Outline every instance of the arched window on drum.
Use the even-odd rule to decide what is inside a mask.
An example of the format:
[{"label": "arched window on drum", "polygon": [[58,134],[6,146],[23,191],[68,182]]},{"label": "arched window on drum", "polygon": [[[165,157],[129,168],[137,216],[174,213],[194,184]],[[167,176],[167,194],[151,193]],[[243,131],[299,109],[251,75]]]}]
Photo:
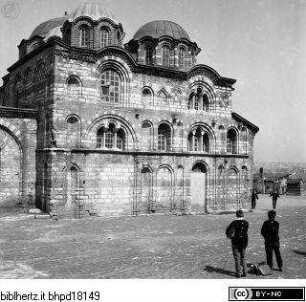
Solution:
[{"label": "arched window on drum", "polygon": [[107,46],[111,44],[110,41],[110,32],[108,28],[104,27],[102,27],[100,31],[100,46],[101,48]]},{"label": "arched window on drum", "polygon": [[89,47],[90,37],[90,30],[88,26],[86,25],[82,25],[80,28],[80,46],[83,47],[87,48]]},{"label": "arched window on drum", "polygon": [[180,47],[179,50],[179,58],[178,62],[179,68],[184,68],[185,66],[185,62],[186,52],[184,48],[182,47]]},{"label": "arched window on drum", "polygon": [[170,67],[170,56],[171,52],[169,47],[167,46],[163,46],[162,49],[162,60],[163,66]]}]

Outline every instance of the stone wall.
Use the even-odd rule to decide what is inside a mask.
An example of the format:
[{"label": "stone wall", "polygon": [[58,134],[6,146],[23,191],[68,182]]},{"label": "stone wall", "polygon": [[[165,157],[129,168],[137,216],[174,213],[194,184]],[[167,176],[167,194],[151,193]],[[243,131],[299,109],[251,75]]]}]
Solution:
[{"label": "stone wall", "polygon": [[[36,121],[33,117],[36,112],[25,111],[19,110],[18,112],[12,109],[8,110],[2,107],[0,109],[0,208],[9,208],[27,203],[29,199],[33,200],[35,195],[35,178],[36,180],[35,163],[36,133]],[[26,117],[30,115],[31,117]]]},{"label": "stone wall", "polygon": [[[181,212],[201,213],[227,211],[250,207],[250,199],[253,144],[254,133],[232,117],[232,92],[228,89],[214,86],[208,75],[195,75],[187,81],[164,77],[134,73],[123,59],[115,56],[100,59],[96,63],[84,62],[58,55],[55,60],[55,66],[53,91],[55,102],[50,116],[52,120],[54,145],[48,152],[49,183],[45,182],[50,188],[48,195],[51,211],[60,215],[69,215],[76,217],[92,210],[100,215],[108,215]],[[125,81],[125,91],[120,103],[104,102],[101,96],[100,77],[102,70],[110,65],[117,70]],[[126,142],[124,150],[102,148],[98,146],[97,133],[101,127],[107,129],[113,123],[117,129],[124,129]],[[203,88],[210,97],[209,110],[188,109],[188,102],[190,91],[194,90],[198,83],[203,83]],[[190,151],[188,137],[198,126],[209,134],[209,151]],[[171,133],[170,149],[166,151],[158,150],[158,128],[163,123],[168,125]],[[233,129],[237,137],[237,150],[235,154],[227,153],[226,135],[228,129]],[[143,94],[143,87],[150,87],[152,94],[149,98]],[[69,85],[69,80],[75,76],[74,86]]]}]

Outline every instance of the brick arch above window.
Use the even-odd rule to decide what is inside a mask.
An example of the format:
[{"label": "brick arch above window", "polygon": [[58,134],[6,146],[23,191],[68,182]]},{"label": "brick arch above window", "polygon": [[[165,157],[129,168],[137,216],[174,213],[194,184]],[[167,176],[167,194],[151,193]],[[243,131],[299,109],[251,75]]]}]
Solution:
[{"label": "brick arch above window", "polygon": [[111,115],[107,114],[102,116],[98,118],[89,125],[85,126],[84,137],[84,141],[87,146],[93,148],[97,148],[97,134],[101,128],[100,132],[110,128],[114,128],[114,133],[122,128],[125,134],[125,145],[124,149],[127,150],[136,149],[137,140],[135,131],[133,127],[129,122],[129,121],[117,115]]}]

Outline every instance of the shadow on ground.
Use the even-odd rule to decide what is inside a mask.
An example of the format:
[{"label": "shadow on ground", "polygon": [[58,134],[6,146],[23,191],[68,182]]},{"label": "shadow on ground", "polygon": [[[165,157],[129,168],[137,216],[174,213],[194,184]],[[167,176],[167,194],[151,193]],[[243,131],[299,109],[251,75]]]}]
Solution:
[{"label": "shadow on ground", "polygon": [[299,255],[301,255],[306,256],[306,252],[305,251],[293,250],[292,249],[293,252]]},{"label": "shadow on ground", "polygon": [[206,266],[204,269],[205,271],[210,272],[214,272],[230,276],[235,276],[235,273],[231,271],[220,268],[210,266]]}]

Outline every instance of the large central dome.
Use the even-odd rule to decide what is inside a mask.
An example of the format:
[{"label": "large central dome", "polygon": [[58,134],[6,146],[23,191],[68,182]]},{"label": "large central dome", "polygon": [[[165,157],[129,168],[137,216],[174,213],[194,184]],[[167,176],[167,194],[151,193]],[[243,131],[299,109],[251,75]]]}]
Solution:
[{"label": "large central dome", "polygon": [[97,1],[87,1],[79,6],[70,13],[68,17],[69,21],[73,21],[79,17],[84,16],[90,17],[91,19],[96,21],[102,19],[100,18],[104,18],[109,19],[118,24],[118,23],[112,13],[96,0]]},{"label": "large central dome", "polygon": [[159,38],[163,36],[167,36],[171,37],[175,39],[186,39],[190,42],[190,38],[187,33],[181,26],[174,22],[165,20],[155,20],[157,21],[152,21],[147,23],[140,28],[138,30],[135,34],[133,38],[135,40],[139,40],[144,37],[149,36],[153,38]]}]

